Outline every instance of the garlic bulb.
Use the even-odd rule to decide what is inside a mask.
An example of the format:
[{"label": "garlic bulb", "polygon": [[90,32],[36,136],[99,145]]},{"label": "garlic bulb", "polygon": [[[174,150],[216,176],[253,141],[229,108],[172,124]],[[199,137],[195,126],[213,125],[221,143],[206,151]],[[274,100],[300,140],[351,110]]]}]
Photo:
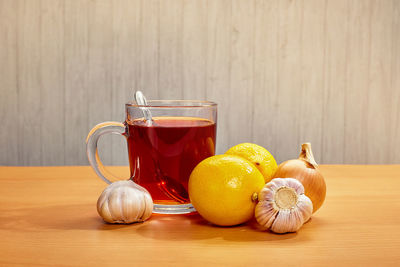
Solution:
[{"label": "garlic bulb", "polygon": [[136,222],[142,222],[146,220],[151,216],[153,208],[153,201],[148,191],[142,187],[130,180],[126,181],[118,181],[111,184],[102,192],[97,202],[97,210],[100,216],[108,223],[122,223],[124,224]]},{"label": "garlic bulb", "polygon": [[312,215],[313,207],[311,200],[306,196],[304,194],[304,187],[298,180],[291,178],[275,178],[265,185],[258,196],[259,203],[256,205],[255,214],[257,222],[264,227],[276,233],[296,232]]},{"label": "garlic bulb", "polygon": [[289,177],[297,179],[301,182],[305,189],[305,194],[311,199],[314,208],[313,212],[315,212],[320,208],[323,203],[325,199],[326,193],[326,186],[325,181],[319,169],[317,164],[314,159],[312,152],[310,143],[301,144],[302,146],[300,155],[298,159],[289,160],[281,163],[272,178],[285,178]]}]

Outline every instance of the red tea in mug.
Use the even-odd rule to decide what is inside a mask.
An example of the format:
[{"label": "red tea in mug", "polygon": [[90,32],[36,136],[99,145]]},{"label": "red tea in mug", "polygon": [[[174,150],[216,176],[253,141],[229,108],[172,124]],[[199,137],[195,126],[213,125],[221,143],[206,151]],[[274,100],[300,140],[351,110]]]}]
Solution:
[{"label": "red tea in mug", "polygon": [[137,119],[128,123],[127,135],[130,166],[132,179],[137,183],[146,188],[151,194],[153,199],[156,204],[181,204],[190,203],[188,192],[188,183],[189,177],[193,169],[199,162],[208,157],[213,156],[215,152],[216,130],[216,124],[206,119],[190,117],[153,117],[154,122],[150,125],[142,119]]}]

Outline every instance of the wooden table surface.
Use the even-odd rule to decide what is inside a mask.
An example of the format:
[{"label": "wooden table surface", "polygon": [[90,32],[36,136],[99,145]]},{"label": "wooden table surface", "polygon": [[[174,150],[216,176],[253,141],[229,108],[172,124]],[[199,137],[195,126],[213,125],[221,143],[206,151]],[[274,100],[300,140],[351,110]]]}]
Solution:
[{"label": "wooden table surface", "polygon": [[[253,221],[243,226],[222,228],[210,225],[197,214],[182,216],[153,215],[146,223],[127,225],[112,225],[103,223],[96,211],[97,198],[106,186],[89,167],[0,167],[0,265],[37,265],[52,266],[87,265],[176,266],[211,265],[248,266],[286,265],[291,266],[400,266],[400,165],[363,166],[345,165],[322,165],[321,169],[326,178],[328,191],[325,204],[299,232],[282,235],[259,231]],[[128,175],[128,167],[110,167],[111,171],[123,177]]]}]

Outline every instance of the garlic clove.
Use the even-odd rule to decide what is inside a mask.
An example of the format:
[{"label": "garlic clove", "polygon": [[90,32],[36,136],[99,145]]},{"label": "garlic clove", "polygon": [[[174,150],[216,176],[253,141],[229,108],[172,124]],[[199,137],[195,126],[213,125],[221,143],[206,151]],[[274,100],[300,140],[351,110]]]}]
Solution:
[{"label": "garlic clove", "polygon": [[267,183],[267,187],[271,190],[275,191],[281,187],[284,186],[288,185],[287,184],[285,180],[286,179],[280,178],[274,178],[277,179],[273,182],[275,183]]},{"label": "garlic clove", "polygon": [[266,228],[270,228],[274,222],[276,218],[277,214],[278,216],[278,211],[274,211],[272,215],[266,223],[265,226]]},{"label": "garlic clove", "polygon": [[274,195],[275,191],[273,190],[272,190],[266,186],[264,186],[264,187],[260,192],[258,195],[258,200],[263,199],[272,199]]},{"label": "garlic clove", "polygon": [[297,180],[293,179],[282,179],[287,181],[285,181],[287,186],[294,189],[298,195],[301,195],[305,193],[304,187],[301,183],[299,184]]},{"label": "garlic clove", "polygon": [[273,204],[274,203],[265,201],[261,203],[259,204],[261,205],[256,205],[255,213],[256,215],[256,219],[259,223],[261,225],[267,228],[271,227],[272,224],[278,212],[277,210],[273,208]]},{"label": "garlic clove", "polygon": [[297,204],[298,209],[301,214],[303,218],[304,222],[306,222],[310,219],[313,212],[313,206],[312,202],[308,197],[303,194],[299,196],[299,200]]},{"label": "garlic clove", "polygon": [[289,210],[282,210],[280,211],[279,211],[276,217],[276,218],[271,226],[271,230],[276,233],[296,232],[301,226],[302,224],[301,218],[299,221],[297,216],[295,216],[296,212],[292,212]]},{"label": "garlic clove", "polygon": [[114,191],[109,192],[108,201],[108,203],[109,211],[113,220],[118,221],[124,221],[123,214],[122,216],[121,208],[119,191],[116,190]]},{"label": "garlic clove", "polygon": [[113,222],[113,219],[108,207],[108,202],[103,201],[101,206],[102,207],[98,208],[98,213],[101,214],[102,214],[102,216],[104,220],[104,221],[109,222]]},{"label": "garlic clove", "polygon": [[[144,210],[143,203],[143,198],[140,194],[136,194],[136,192],[130,192],[136,190],[132,188],[126,188],[127,192],[123,192],[123,194],[128,194],[131,196],[129,197],[123,195],[120,199],[119,198],[120,203],[118,203],[119,207],[120,215],[123,221],[134,221],[137,219],[139,219]],[[118,210],[118,205],[117,208]]]},{"label": "garlic clove", "polygon": [[265,185],[258,197],[259,202],[256,206],[255,215],[257,222],[264,227],[276,233],[296,232],[311,216],[313,208],[311,200],[306,196],[304,194],[304,188],[298,180],[291,178],[281,179],[283,178],[275,178]]},{"label": "garlic clove", "polygon": [[148,192],[144,194],[144,211],[141,217],[141,220],[144,221],[148,219],[152,214],[153,208],[153,201],[150,195]]}]

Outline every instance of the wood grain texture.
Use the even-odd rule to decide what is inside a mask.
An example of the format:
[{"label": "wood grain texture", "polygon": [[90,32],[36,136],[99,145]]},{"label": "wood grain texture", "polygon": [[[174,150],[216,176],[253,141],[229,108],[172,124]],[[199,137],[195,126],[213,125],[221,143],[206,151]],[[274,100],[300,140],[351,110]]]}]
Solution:
[{"label": "wood grain texture", "polygon": [[158,95],[160,99],[183,99],[183,35],[182,37],[183,30],[183,0],[165,0],[163,1],[159,1],[159,46],[158,51],[159,55],[158,76],[159,91]]},{"label": "wood grain texture", "polygon": [[67,109],[64,111],[65,115],[64,127],[65,139],[65,164],[72,165],[78,162],[86,162],[86,154],[84,151],[84,143],[82,137],[86,136],[88,132],[93,125],[89,122],[89,86],[88,71],[89,63],[88,59],[89,53],[89,22],[88,18],[89,10],[89,3],[85,1],[65,1],[64,45],[65,95],[64,101]]},{"label": "wood grain texture", "polygon": [[66,109],[64,105],[65,90],[64,49],[64,1],[60,0],[42,0],[40,14],[41,43],[40,50],[40,60],[41,100],[40,118],[43,123],[39,124],[41,128],[41,149],[40,153],[42,162],[46,162],[50,165],[60,165],[65,164],[65,152],[64,154],[65,144],[65,113]]},{"label": "wood grain texture", "polygon": [[261,0],[255,2],[254,62],[254,90],[252,102],[253,121],[252,126],[253,143],[262,144],[266,147],[270,148],[270,152],[276,156],[278,152],[278,147],[273,144],[279,139],[278,132],[276,129],[278,113],[279,112],[277,103],[279,91],[278,86],[278,54],[276,53],[278,45],[277,38],[279,34],[277,30],[278,24],[278,1],[265,1]]},{"label": "wood grain texture", "polygon": [[370,66],[371,40],[371,16],[372,8],[370,0],[364,1],[350,1],[348,7],[347,27],[348,29],[346,34],[347,50],[346,96],[344,108],[345,116],[344,133],[345,131],[344,150],[344,162],[352,161],[358,163],[368,161],[368,144],[367,133],[373,126],[368,127],[368,113],[367,109],[369,108],[368,97],[370,85],[370,74],[369,70]]},{"label": "wood grain texture", "polygon": [[[344,104],[346,100],[346,91],[347,57],[347,36],[346,36],[348,24],[346,19],[348,10],[348,0],[339,0],[337,1],[327,1],[325,8],[326,12],[325,23],[325,27],[324,76],[324,89],[322,93],[323,97],[322,114],[322,150],[320,156],[321,162],[331,162],[344,163],[344,155],[345,151],[343,147],[345,135],[344,129],[345,113]],[[326,153],[329,151],[336,151],[333,153]],[[341,152],[339,148],[343,148]]]},{"label": "wood grain texture", "polygon": [[297,112],[299,116],[298,134],[296,142],[298,144],[306,142],[311,142],[316,158],[321,159],[322,151],[322,140],[323,100],[323,91],[319,88],[323,88],[324,83],[325,46],[326,32],[325,25],[326,11],[327,13],[326,1],[314,0],[303,1],[301,19],[301,48],[300,52],[301,62],[298,70],[301,76],[301,80],[298,86],[298,94],[296,98],[299,105]]},{"label": "wood grain texture", "polygon": [[[140,61],[135,63],[139,65],[139,72],[135,80],[137,84],[136,90],[142,90],[148,99],[159,99],[159,63],[160,55],[159,51],[160,15],[161,14],[160,5],[158,0],[150,0],[148,1],[141,1],[141,11],[139,15],[140,22],[140,26],[138,34],[139,38],[139,44],[138,57]],[[130,94],[134,94],[131,90]]]},{"label": "wood grain texture", "polygon": [[[18,23],[17,16],[17,4],[16,0],[11,3],[2,0],[0,3],[0,48],[0,120],[3,128],[0,132],[0,152],[0,163],[8,165],[16,164],[20,161],[18,157],[20,148],[18,133],[19,126],[18,117],[18,98],[17,59],[17,31],[16,31]],[[7,150],[7,154],[3,152]]]},{"label": "wood grain texture", "polygon": [[254,85],[253,80],[254,66],[253,62],[254,58],[254,32],[255,0],[244,1],[238,0],[234,0],[231,7],[232,13],[230,47],[230,85],[229,92],[226,96],[229,100],[228,117],[222,118],[228,121],[228,130],[231,134],[229,140],[230,144],[236,144],[245,142],[252,139],[253,130],[252,127],[254,121],[253,106]]},{"label": "wood grain texture", "polygon": [[[114,94],[112,88],[112,82],[113,78],[112,74],[113,52],[113,6],[111,1],[89,1],[88,17],[89,21],[88,54],[88,68],[87,72],[89,85],[87,89],[88,91],[88,110],[89,124],[95,125],[103,120],[109,121],[113,121],[113,109],[112,102]],[[108,135],[99,140],[99,150],[100,158],[107,164],[112,163],[112,136]],[[99,85],[103,89],[98,89]]]},{"label": "wood grain texture", "polygon": [[[278,7],[277,11],[278,15],[278,34],[277,38],[278,48],[276,52],[278,56],[276,69],[278,73],[276,104],[277,113],[275,118],[276,122],[274,127],[280,137],[274,141],[278,153],[276,155],[278,162],[285,159],[281,154],[283,150],[287,154],[286,159],[296,157],[298,153],[301,122],[309,118],[301,118],[300,111],[305,104],[299,101],[302,93],[302,59],[301,55],[302,47],[302,26],[304,14],[302,12],[302,1],[294,1],[287,0],[283,1],[278,1]],[[311,105],[316,104],[312,102],[305,105]],[[316,149],[314,153],[319,153]]]},{"label": "wood grain texture", "polygon": [[[368,124],[367,139],[372,141],[367,146],[367,157],[370,158],[376,157],[376,163],[384,163],[390,161],[390,153],[384,152],[391,150],[392,146],[390,138],[390,129],[395,126],[390,122],[396,118],[391,118],[390,110],[391,108],[389,104],[392,98],[398,96],[395,90],[391,90],[391,71],[392,49],[392,32],[393,20],[391,16],[385,16],[386,9],[393,9],[392,1],[387,1],[386,6],[380,5],[379,1],[372,1],[371,21],[374,22],[378,17],[381,23],[371,23],[370,50],[369,82],[370,84],[368,96],[368,110],[367,108]],[[392,119],[387,120],[377,119],[376,117],[381,111]]]},{"label": "wood grain texture", "polygon": [[[112,52],[111,65],[108,70],[111,72],[112,88],[112,107],[110,120],[122,122],[125,115],[124,104],[129,101],[133,101],[133,89],[139,87],[139,81],[141,64],[140,55],[140,39],[131,37],[137,35],[140,31],[140,1],[133,2],[128,0],[126,1],[118,1],[112,2],[113,10],[112,30],[110,38],[112,41]],[[104,150],[104,153],[111,153],[111,162],[108,164],[123,165],[128,161],[126,139],[118,135],[109,135],[102,138],[103,143],[111,142],[111,151]],[[131,27],[124,27],[127,23]]]},{"label": "wood grain texture", "polygon": [[[392,57],[391,60],[391,82],[390,87],[395,89],[393,92],[393,97],[392,97],[390,106],[393,107],[391,111],[391,118],[390,125],[391,131],[390,144],[394,147],[400,147],[400,138],[398,138],[400,130],[400,89],[400,75],[398,75],[400,72],[400,34],[398,34],[400,27],[400,2],[393,0],[392,19],[392,41],[391,52]],[[400,153],[396,152],[396,149],[391,149],[390,154],[390,160],[396,162],[400,162]]]},{"label": "wood grain texture", "polygon": [[[324,163],[400,163],[400,155],[396,149],[400,144],[400,0],[324,0],[282,0],[218,0],[212,1],[172,0],[81,0],[77,1],[57,0],[0,0],[0,93],[0,117],[3,129],[13,129],[11,134],[2,129],[0,136],[0,165],[87,165],[84,140],[91,127],[103,121],[124,121],[124,103],[132,100],[133,91],[140,89],[151,99],[205,99],[219,102],[217,154],[240,142],[255,142],[268,148],[279,162],[297,156],[301,142],[308,141],[312,143],[317,161]],[[100,154],[106,164],[127,164],[126,146],[124,139],[117,136],[104,136],[100,142]]]},{"label": "wood grain texture", "polygon": [[[127,225],[117,225],[105,224],[96,213],[96,200],[106,185],[94,173],[90,167],[0,167],[0,266],[26,265],[31,266],[87,265],[100,266],[112,266],[116,263],[121,266],[236,266],[398,266],[400,262],[398,250],[400,243],[400,206],[395,203],[400,203],[400,165],[382,166],[321,165],[328,189],[325,203],[297,233],[280,235],[259,231],[254,221],[235,227],[213,227],[196,214],[177,216],[153,215],[146,223]],[[114,167],[110,170],[120,176],[129,174],[128,167]],[[381,177],[386,177],[383,183]]]},{"label": "wood grain texture", "polygon": [[207,7],[208,11],[207,40],[207,79],[206,83],[207,89],[206,93],[207,99],[212,100],[218,103],[218,114],[216,152],[223,153],[228,149],[230,144],[230,136],[234,134],[228,130],[229,126],[229,119],[223,119],[232,116],[229,112],[230,108],[229,93],[231,72],[230,69],[230,59],[231,53],[230,49],[231,37],[232,3],[230,0],[209,0]]},{"label": "wood grain texture", "polygon": [[[17,129],[19,152],[19,160],[14,164],[23,165],[40,165],[43,163],[42,158],[42,143],[47,141],[42,138],[42,124],[46,123],[41,121],[43,116],[41,100],[46,98],[43,96],[41,70],[41,45],[42,30],[41,27],[41,1],[36,1],[22,0],[17,2],[17,16],[18,20],[17,25],[17,75],[18,83],[17,87],[18,91],[18,131]],[[8,142],[7,137],[1,142]],[[52,131],[52,127],[48,127],[48,131]],[[47,77],[47,79],[52,79],[52,77]],[[10,103],[12,106],[16,103]],[[7,153],[6,151],[1,153]]]},{"label": "wood grain texture", "polygon": [[183,43],[182,52],[184,65],[182,74],[183,82],[183,93],[182,97],[186,99],[206,99],[206,89],[207,59],[206,55],[207,49],[207,23],[207,1],[188,0],[183,2],[183,34],[182,32]]}]

